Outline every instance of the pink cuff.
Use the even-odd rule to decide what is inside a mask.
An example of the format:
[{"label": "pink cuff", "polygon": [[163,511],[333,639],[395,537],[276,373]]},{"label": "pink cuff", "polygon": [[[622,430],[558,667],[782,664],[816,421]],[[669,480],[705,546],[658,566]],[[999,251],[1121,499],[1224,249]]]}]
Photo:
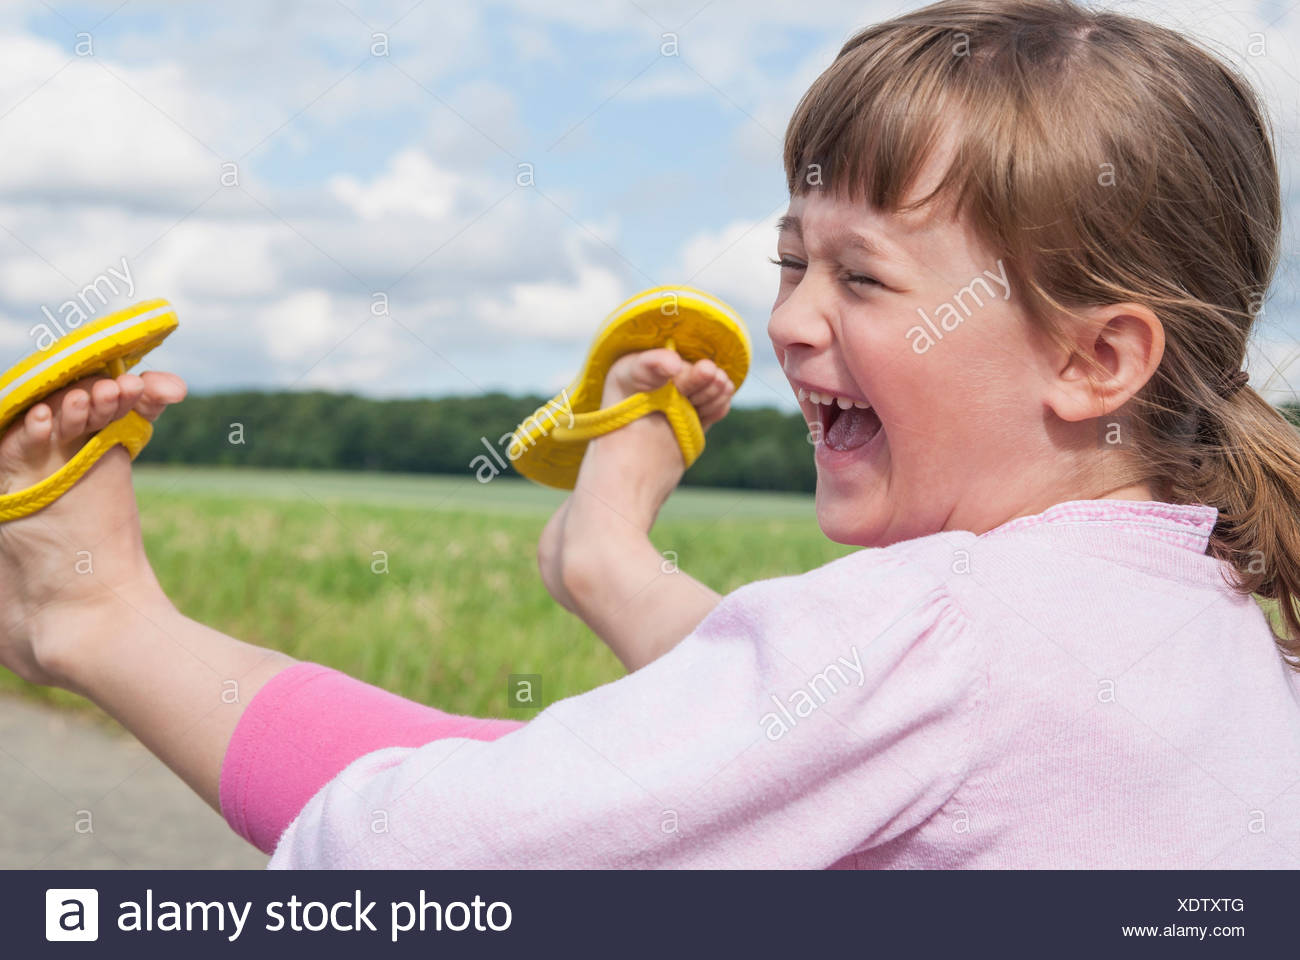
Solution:
[{"label": "pink cuff", "polygon": [[264,852],[271,853],[283,831],[317,791],[355,759],[386,746],[420,746],[433,740],[456,737],[480,740],[493,740],[523,725],[517,721],[489,719],[450,714],[411,701],[322,665],[303,661],[278,673],[255,695],[236,726],[223,761],[219,791],[220,811],[233,830]]}]

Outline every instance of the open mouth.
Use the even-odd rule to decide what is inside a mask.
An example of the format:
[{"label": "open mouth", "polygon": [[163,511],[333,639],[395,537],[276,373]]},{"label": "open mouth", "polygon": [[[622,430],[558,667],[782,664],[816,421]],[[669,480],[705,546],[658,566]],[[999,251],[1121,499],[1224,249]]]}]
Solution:
[{"label": "open mouth", "polygon": [[870,442],[883,427],[877,414],[869,404],[857,400],[798,388],[799,399],[813,403],[820,427],[820,436],[829,448],[842,452],[855,450]]}]

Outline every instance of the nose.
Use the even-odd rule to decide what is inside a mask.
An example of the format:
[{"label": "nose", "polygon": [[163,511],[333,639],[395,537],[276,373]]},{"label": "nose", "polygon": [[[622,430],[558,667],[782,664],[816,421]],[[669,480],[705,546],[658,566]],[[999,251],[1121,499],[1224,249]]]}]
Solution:
[{"label": "nose", "polygon": [[769,318],[768,333],[778,358],[783,365],[789,353],[817,353],[828,347],[834,338],[830,318],[830,291],[817,291],[815,280],[806,276],[783,298],[778,298]]}]

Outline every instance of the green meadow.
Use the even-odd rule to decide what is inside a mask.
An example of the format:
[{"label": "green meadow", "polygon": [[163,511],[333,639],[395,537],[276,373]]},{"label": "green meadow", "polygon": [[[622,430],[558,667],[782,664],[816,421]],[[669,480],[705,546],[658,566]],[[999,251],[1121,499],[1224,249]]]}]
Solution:
[{"label": "green meadow", "polygon": [[[540,582],[535,557],[537,539],[563,494],[505,476],[483,484],[472,477],[137,465],[136,484],[148,554],[170,597],[187,615],[241,639],[339,669],[386,689],[445,710],[496,716],[519,715],[506,702],[510,674],[541,675],[541,704],[576,694],[623,675],[621,664],[590,631],[551,599]],[[667,504],[651,537],[660,550],[675,552],[677,565],[723,593],[756,579],[805,571],[851,551],[820,535],[810,495],[684,487]],[[66,704],[85,703],[73,695],[30,687],[3,673],[0,686]]]}]

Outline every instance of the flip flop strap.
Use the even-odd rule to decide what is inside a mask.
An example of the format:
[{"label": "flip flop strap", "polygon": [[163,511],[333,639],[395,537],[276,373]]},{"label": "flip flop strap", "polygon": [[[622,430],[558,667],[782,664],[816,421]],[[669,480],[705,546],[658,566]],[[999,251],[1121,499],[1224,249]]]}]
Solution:
[{"label": "flip flop strap", "polygon": [[665,414],[682,450],[684,462],[689,467],[704,448],[704,432],[694,407],[678,390],[674,382],[670,381],[653,391],[637,393],[609,407],[595,411],[571,415],[571,424],[560,424],[550,431],[551,438],[562,442],[585,441],[604,435],[648,414],[658,412]]},{"label": "flip flop strap", "polygon": [[22,491],[0,496],[0,522],[6,522],[30,515],[48,506],[65,493],[97,462],[115,445],[120,444],[125,447],[133,460],[149,441],[153,431],[152,425],[134,410],[95,434],[57,473]]}]

